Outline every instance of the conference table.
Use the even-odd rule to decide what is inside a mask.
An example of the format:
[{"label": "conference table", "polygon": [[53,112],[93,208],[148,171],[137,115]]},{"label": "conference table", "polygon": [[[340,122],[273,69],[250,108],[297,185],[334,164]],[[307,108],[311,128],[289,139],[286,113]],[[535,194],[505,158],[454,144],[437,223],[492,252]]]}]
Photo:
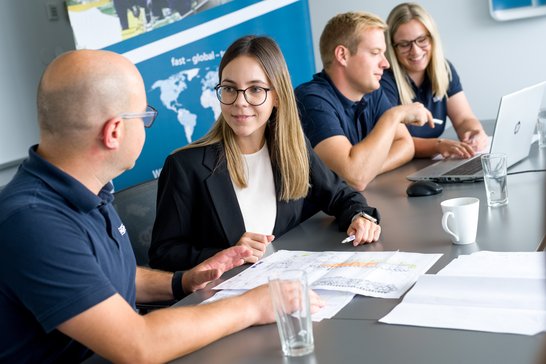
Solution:
[{"label": "conference table", "polygon": [[[511,252],[543,250],[546,230],[545,198],[546,172],[536,172],[508,175],[509,204],[504,207],[488,208],[483,182],[451,184],[444,184],[442,194],[423,197],[407,197],[406,190],[410,182],[404,177],[433,162],[426,159],[417,159],[397,169],[379,176],[371,182],[364,192],[369,204],[378,208],[381,214],[382,233],[379,242],[357,247],[339,242],[347,235],[339,231],[335,219],[320,212],[273,242],[271,250],[344,251],[395,251],[443,254],[427,273],[436,273],[457,256],[483,250]],[[399,303],[402,299],[384,299],[361,296],[356,297],[331,319],[313,323],[315,346],[314,353],[303,357],[291,358],[282,356],[277,328],[275,324],[252,327],[222,339],[173,362],[198,364],[223,363],[253,363],[268,364],[291,363],[444,363],[540,363],[544,358],[542,352],[546,346],[546,333],[530,336],[385,324],[377,322]],[[441,226],[441,201],[462,196],[480,198],[480,210],[476,244],[454,245]],[[510,169],[509,172],[546,169],[546,149],[539,149],[534,142],[529,157]],[[196,304],[213,295],[214,291],[208,287],[177,302],[177,306]],[[216,284],[247,268],[248,265],[227,272]],[[492,133],[493,121],[484,122],[486,131]],[[181,336],[190,335],[192,329],[188,328]]]}]

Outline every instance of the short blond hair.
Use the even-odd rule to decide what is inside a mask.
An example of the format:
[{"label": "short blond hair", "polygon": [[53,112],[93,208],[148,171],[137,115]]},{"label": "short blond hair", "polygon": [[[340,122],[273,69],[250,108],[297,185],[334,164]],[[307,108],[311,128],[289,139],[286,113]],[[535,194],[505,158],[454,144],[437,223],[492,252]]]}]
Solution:
[{"label": "short blond hair", "polygon": [[383,20],[374,14],[366,12],[347,12],[335,16],[328,21],[321,35],[319,45],[322,62],[325,69],[329,68],[334,59],[334,53],[337,46],[342,45],[348,48],[352,56],[356,52],[361,40],[361,31],[369,29],[379,29],[383,31],[387,31],[387,26]]}]

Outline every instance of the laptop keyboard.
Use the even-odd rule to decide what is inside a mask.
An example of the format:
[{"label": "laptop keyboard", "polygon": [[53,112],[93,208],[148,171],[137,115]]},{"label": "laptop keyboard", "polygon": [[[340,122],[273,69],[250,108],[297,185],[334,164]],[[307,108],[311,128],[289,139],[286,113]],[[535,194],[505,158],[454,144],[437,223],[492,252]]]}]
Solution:
[{"label": "laptop keyboard", "polygon": [[479,158],[474,158],[463,164],[450,170],[443,174],[443,176],[452,175],[472,175],[482,170],[481,159],[481,158],[477,157]]}]

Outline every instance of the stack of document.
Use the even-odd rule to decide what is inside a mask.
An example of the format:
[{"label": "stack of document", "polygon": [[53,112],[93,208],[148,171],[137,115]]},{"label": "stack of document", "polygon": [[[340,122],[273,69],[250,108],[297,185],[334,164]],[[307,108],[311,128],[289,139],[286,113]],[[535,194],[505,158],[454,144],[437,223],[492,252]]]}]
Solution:
[{"label": "stack of document", "polygon": [[440,258],[442,254],[427,254],[396,252],[323,252],[291,251],[281,250],[261,260],[234,277],[213,288],[217,290],[225,290],[220,294],[216,294],[212,300],[227,296],[235,295],[268,282],[268,276],[285,270],[296,269],[306,270],[309,286],[319,294],[327,305],[312,317],[315,322],[323,318],[330,318],[350,302],[355,294],[384,298],[399,298],[413,285],[419,276],[423,274]]},{"label": "stack of document", "polygon": [[436,275],[422,275],[411,291],[407,293],[402,302],[386,316],[379,320],[384,323],[473,330],[492,332],[533,335],[546,330],[546,256],[545,252],[521,253],[489,252],[483,251],[455,259]]},{"label": "stack of document", "polygon": [[268,282],[268,277],[274,273],[292,269],[306,270],[310,287],[316,289],[350,292],[368,296],[384,298],[399,298],[412,286],[420,275],[424,273],[440,258],[442,254],[427,254],[399,252],[338,252],[328,251],[324,252],[292,251],[281,250],[258,262],[234,277],[213,288],[218,290],[227,289],[250,289]]}]

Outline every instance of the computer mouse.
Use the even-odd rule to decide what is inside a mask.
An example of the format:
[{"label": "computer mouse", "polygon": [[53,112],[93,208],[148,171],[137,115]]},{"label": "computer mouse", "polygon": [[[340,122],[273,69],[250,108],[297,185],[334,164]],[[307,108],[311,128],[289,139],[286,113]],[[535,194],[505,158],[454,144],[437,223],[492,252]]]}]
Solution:
[{"label": "computer mouse", "polygon": [[437,183],[431,181],[427,181],[417,181],[410,184],[407,189],[406,192],[409,197],[428,196],[438,194],[443,191],[443,187]]}]

